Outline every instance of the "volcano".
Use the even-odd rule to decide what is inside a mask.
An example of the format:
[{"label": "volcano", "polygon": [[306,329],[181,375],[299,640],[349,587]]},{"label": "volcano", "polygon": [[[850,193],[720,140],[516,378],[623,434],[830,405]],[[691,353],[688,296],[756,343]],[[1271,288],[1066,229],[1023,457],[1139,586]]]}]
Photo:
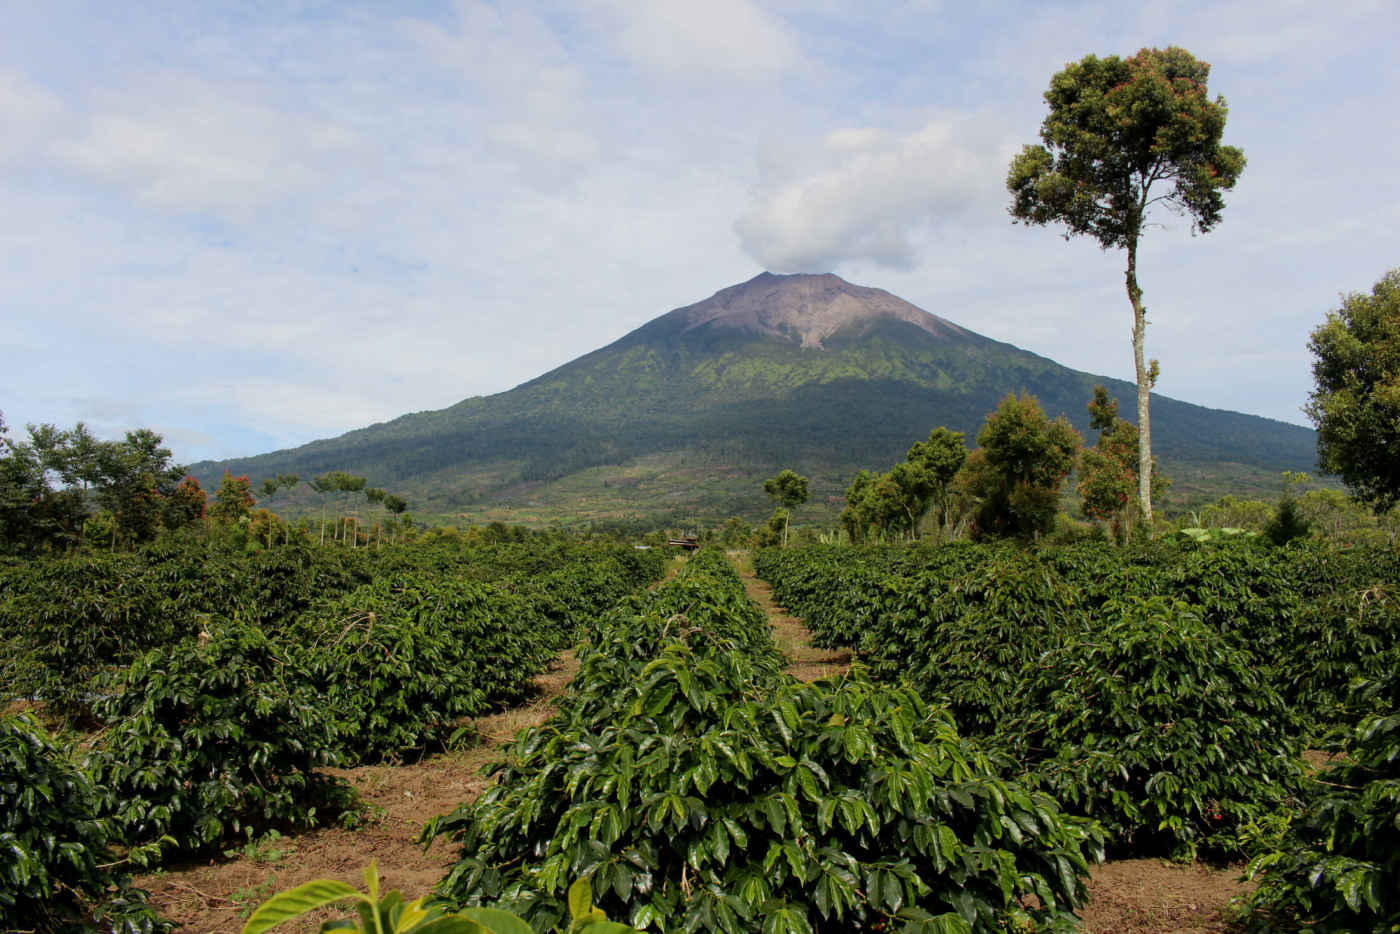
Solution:
[{"label": "volcano", "polygon": [[[295,471],[304,477],[335,469],[363,474],[378,486],[478,472],[487,464],[512,482],[551,481],[597,465],[613,465],[660,452],[683,452],[692,463],[791,467],[831,473],[858,467],[885,467],[937,425],[968,433],[969,446],[986,415],[1007,392],[1029,390],[1051,416],[1064,414],[1089,438],[1086,404],[1097,382],[1124,401],[1124,415],[1132,418],[1136,389],[1128,383],[1070,369],[1041,356],[983,336],[882,290],[854,285],[835,275],[779,275],[764,273],[697,303],[668,312],[614,342],[506,392],[465,400],[446,409],[412,414],[297,448],[195,467],[196,477],[213,481],[226,469],[255,477]],[[1313,468],[1316,436],[1310,429],[1246,414],[1212,409],[1153,395],[1153,447],[1169,473],[1173,465],[1230,462],[1269,471]]]}]

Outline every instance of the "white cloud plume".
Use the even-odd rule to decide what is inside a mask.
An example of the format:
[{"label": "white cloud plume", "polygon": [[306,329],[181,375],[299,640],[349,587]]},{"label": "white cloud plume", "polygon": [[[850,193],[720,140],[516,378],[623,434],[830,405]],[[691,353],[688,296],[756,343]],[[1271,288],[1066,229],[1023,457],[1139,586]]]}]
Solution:
[{"label": "white cloud plume", "polygon": [[843,262],[864,261],[906,270],[919,263],[910,235],[915,228],[990,208],[1005,197],[1001,185],[1011,147],[1004,132],[985,118],[956,117],[932,121],[908,136],[870,127],[832,132],[813,147],[771,146],[760,154],[761,179],[746,209],[733,224],[746,252],[774,272],[826,272]]},{"label": "white cloud plume", "polygon": [[167,71],[151,77],[136,86],[99,93],[81,128],[74,135],[54,141],[52,151],[60,163],[94,180],[121,188],[144,206],[168,213],[209,212],[245,220],[261,209],[320,186],[335,164],[354,151],[357,141],[352,131],[308,115],[291,113],[263,102],[255,88],[209,80],[186,72]]}]

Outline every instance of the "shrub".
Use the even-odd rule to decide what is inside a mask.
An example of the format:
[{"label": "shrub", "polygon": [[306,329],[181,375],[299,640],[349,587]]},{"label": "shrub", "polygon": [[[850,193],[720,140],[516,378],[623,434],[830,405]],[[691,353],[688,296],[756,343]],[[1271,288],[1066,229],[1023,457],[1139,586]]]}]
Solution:
[{"label": "shrub", "polygon": [[333,717],[314,688],[304,681],[290,652],[254,627],[238,621],[211,621],[207,634],[143,656],[126,671],[108,675],[103,686],[109,693],[96,710],[110,728],[103,738],[95,779],[114,796],[114,818],[133,842],[169,835],[183,848],[193,850],[217,843],[228,831],[275,822],[308,823],[315,815],[317,801],[340,807],[354,799],[347,786],[313,769],[338,763]]},{"label": "shrub", "polygon": [[427,574],[380,580],[332,603],[303,615],[291,630],[297,676],[322,696],[325,709],[337,721],[339,747],[353,758],[369,755],[390,756],[421,746],[462,717],[483,715],[495,704],[520,697],[554,652],[554,643],[539,632],[542,627],[522,600],[470,581],[438,581]]},{"label": "shrub", "polygon": [[[1325,590],[1309,600],[1290,633],[1280,673],[1281,690],[1292,706],[1311,715],[1320,733],[1326,725],[1354,724],[1369,711],[1348,706],[1360,696],[1349,694],[1349,685],[1356,679],[1377,680],[1400,668],[1400,597],[1393,582],[1357,587],[1358,576],[1353,572],[1327,582]],[[1360,581],[1379,578],[1363,574]]]},{"label": "shrub", "polygon": [[1046,651],[1089,626],[1079,595],[1031,554],[1011,554],[951,580],[935,573],[908,580],[899,596],[898,610],[888,606],[860,642],[877,674],[892,681],[907,678],[929,698],[947,702],[957,724],[968,733],[989,735],[1024,703],[1026,669]]},{"label": "shrub", "polygon": [[1358,680],[1352,700],[1373,710],[1355,726],[1341,733],[1331,747],[1337,758],[1313,777],[1311,794],[1304,810],[1293,822],[1282,850],[1254,859],[1248,875],[1260,884],[1248,900],[1263,928],[1294,931],[1300,925],[1324,934],[1374,934],[1400,929],[1400,671],[1378,681]]},{"label": "shrub", "polygon": [[1166,598],[1133,599],[1105,608],[1111,621],[1052,650],[1025,670],[1028,682],[1022,716],[1008,722],[999,738],[1032,768],[1031,779],[1077,812],[1099,820],[1117,841],[1143,846],[1158,836],[1186,856],[1202,846],[1227,851],[1235,847],[1238,828],[1283,805],[1298,788],[1301,771],[1296,720],[1261,674],[1256,657],[1203,622],[1198,609]]},{"label": "shrub", "polygon": [[131,887],[128,879],[110,872],[116,865],[134,863],[142,866],[151,855],[150,849],[133,849],[124,860],[117,860],[108,847],[115,835],[109,822],[103,818],[104,797],[88,772],[73,757],[73,749],[56,743],[31,716],[0,716],[0,925],[9,930],[59,931],[83,925],[131,934],[147,934],[171,929],[145,902],[146,892]]},{"label": "shrub", "polygon": [[90,699],[90,681],[111,665],[121,665],[152,647],[166,643],[171,638],[171,622],[155,612],[156,599],[141,574],[140,566],[124,555],[70,559],[43,559],[5,571],[0,582],[0,634],[10,643],[8,692],[10,696],[48,701],[57,712],[70,714],[85,710]]},{"label": "shrub", "polygon": [[199,546],[160,545],[135,554],[39,559],[0,573],[0,638],[10,646],[4,672],[15,696],[45,700],[60,714],[77,715],[86,711],[92,698],[92,680],[110,668],[124,666],[148,651],[197,634],[202,617],[236,615],[270,629],[280,629],[315,600],[332,598],[368,579],[361,562],[340,552],[313,553],[303,549],[281,549],[253,556],[214,554]]}]

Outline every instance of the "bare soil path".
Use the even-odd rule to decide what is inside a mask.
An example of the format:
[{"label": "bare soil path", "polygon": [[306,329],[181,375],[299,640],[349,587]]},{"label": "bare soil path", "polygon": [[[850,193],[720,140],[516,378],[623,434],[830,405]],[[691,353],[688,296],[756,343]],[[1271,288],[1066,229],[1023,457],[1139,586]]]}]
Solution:
[{"label": "bare soil path", "polygon": [[[239,934],[250,911],[272,894],[314,879],[336,879],[363,888],[362,868],[377,859],[384,889],[399,888],[408,900],[427,894],[456,860],[456,847],[438,841],[426,853],[417,839],[425,822],[479,796],[488,783],[480,768],[499,757],[499,746],[512,740],[517,730],[544,722],[554,711],[553,700],[561,694],[578,666],[569,651],[549,671],[536,677],[537,695],[528,703],[476,721],[483,742],[477,747],[429,756],[409,764],[368,766],[333,771],[352,783],[377,815],[369,825],[350,832],[330,824],[294,835],[276,845],[289,852],[272,862],[266,853],[167,865],[162,871],[137,878],[136,884],[152,893],[152,903],[167,917],[181,924],[180,934]],[[278,930],[301,932],[316,931],[321,921],[343,916],[343,912],[322,911]]]},{"label": "bare soil path", "polygon": [[[1236,880],[1243,874],[1243,865],[1217,866],[1200,863],[1186,867],[1157,859],[1113,860],[1092,869],[1089,906],[1082,913],[1084,934],[1236,934],[1242,930],[1230,922],[1229,900],[1247,892]],[[804,682],[849,670],[852,656],[849,651],[816,649],[810,644],[811,634],[799,619],[791,616],[773,601],[770,586],[755,577],[747,552],[729,552],[751,597],[763,608],[773,628],[775,641],[790,660],[787,671]]]},{"label": "bare soil path", "polygon": [[790,615],[773,601],[770,585],[756,578],[747,552],[729,552],[730,558],[738,570],[749,596],[763,609],[769,620],[777,647],[789,660],[787,672],[802,681],[808,682],[832,675],[842,674],[849,669],[852,656],[849,650],[826,650],[811,646],[811,634],[799,619]]}]

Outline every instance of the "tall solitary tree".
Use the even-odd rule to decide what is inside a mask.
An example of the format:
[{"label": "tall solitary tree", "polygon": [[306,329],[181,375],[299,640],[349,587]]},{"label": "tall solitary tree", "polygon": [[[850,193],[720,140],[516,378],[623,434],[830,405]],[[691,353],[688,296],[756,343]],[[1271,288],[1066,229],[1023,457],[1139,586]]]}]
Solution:
[{"label": "tall solitary tree", "polygon": [[1224,206],[1222,192],[1232,189],[1247,163],[1241,149],[1221,144],[1228,111],[1224,97],[1209,98],[1207,88],[1210,66],[1182,48],[1143,49],[1131,58],[1088,56],[1055,74],[1045,95],[1050,111],[1040,130],[1043,145],[1028,145],[1012,160],[1006,184],[1014,199],[1009,210],[1015,221],[1035,225],[1062,224],[1065,237],[1090,236],[1104,248],[1127,251],[1126,287],[1135,320],[1132,333],[1138,394],[1139,463],[1138,494],[1140,513],[1150,526],[1152,462],[1148,397],[1159,372],[1157,361],[1144,358],[1146,312],[1137,276],[1137,249],[1155,205],[1190,219],[1193,233],[1207,233],[1219,223]]},{"label": "tall solitary tree", "polygon": [[408,505],[406,500],[394,494],[387,494],[384,500],[384,508],[395,516],[396,521],[396,525],[407,509]]}]

